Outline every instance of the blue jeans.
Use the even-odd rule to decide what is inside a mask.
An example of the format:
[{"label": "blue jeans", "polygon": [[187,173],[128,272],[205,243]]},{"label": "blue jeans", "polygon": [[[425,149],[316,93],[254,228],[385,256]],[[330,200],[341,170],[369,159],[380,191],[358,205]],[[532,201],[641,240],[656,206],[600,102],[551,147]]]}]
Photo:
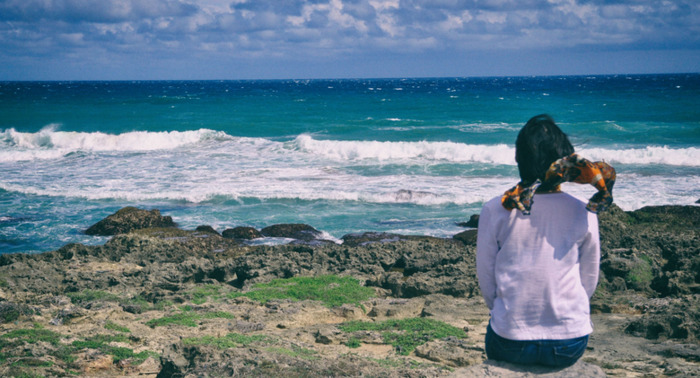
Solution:
[{"label": "blue jeans", "polygon": [[578,338],[562,340],[534,340],[522,341],[503,338],[495,333],[489,324],[487,327],[487,333],[485,339],[485,348],[488,359],[504,361],[517,364],[532,365],[542,365],[554,367],[567,367],[573,365],[583,354],[587,346],[588,340],[588,335]]}]

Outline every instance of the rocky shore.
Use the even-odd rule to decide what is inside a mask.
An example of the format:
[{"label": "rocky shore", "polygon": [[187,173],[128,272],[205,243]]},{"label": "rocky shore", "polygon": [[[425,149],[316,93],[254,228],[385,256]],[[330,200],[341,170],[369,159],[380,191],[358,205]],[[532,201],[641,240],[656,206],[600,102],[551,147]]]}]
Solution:
[{"label": "rocky shore", "polygon": [[[91,235],[114,235],[102,246],[70,244],[55,251],[34,255],[0,254],[0,376],[28,377],[41,376],[280,376],[295,377],[356,376],[401,377],[480,376],[700,376],[700,206],[658,206],[627,212],[615,207],[599,216],[602,246],[601,280],[591,305],[595,329],[584,358],[570,369],[555,371],[486,362],[482,343],[489,314],[479,292],[475,268],[475,216],[469,222],[465,231],[449,239],[368,232],[343,236],[343,244],[323,239],[323,232],[302,224],[273,225],[260,230],[242,226],[220,231],[207,226],[185,231],[157,211],[125,208],[86,230]],[[284,239],[284,245],[256,245],[263,237]]]}]

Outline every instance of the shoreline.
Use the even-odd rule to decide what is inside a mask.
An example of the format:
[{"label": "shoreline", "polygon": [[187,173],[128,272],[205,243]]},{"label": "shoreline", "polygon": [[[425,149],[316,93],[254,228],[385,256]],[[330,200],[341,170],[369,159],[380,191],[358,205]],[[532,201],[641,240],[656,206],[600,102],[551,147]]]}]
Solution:
[{"label": "shoreline", "polygon": [[[479,292],[474,263],[475,228],[466,229],[461,238],[441,238],[368,232],[344,237],[343,245],[326,241],[309,225],[274,225],[262,230],[239,228],[220,234],[207,225],[184,231],[167,222],[168,215],[146,211],[130,217],[128,224],[140,226],[117,234],[101,246],[69,244],[55,251],[36,254],[0,254],[0,373],[11,377],[23,374],[158,376],[197,374],[321,376],[333,375],[422,376],[447,376],[484,366],[483,337],[489,314]],[[700,374],[700,226],[700,206],[682,206],[658,206],[627,212],[615,207],[599,216],[602,248],[601,279],[591,303],[594,331],[581,368],[598,368],[612,376],[663,376]],[[278,279],[286,285],[301,285],[296,277],[350,277],[362,287],[371,289],[371,296],[327,305],[323,299],[275,298],[262,301],[250,293]],[[348,331],[344,324],[352,321],[370,323],[428,321],[432,326],[457,332],[452,336],[429,338],[417,346],[392,343],[390,335],[410,332],[402,329]],[[291,244],[251,246],[241,242],[257,233],[295,239]],[[335,281],[325,287],[346,287]]]}]

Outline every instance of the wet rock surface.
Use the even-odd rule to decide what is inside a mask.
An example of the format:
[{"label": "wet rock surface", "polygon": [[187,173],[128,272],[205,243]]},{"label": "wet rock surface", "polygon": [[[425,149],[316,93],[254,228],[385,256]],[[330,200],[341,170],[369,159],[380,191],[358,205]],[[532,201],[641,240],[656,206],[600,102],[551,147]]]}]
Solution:
[{"label": "wet rock surface", "polygon": [[226,238],[232,239],[251,240],[263,237],[263,236],[256,228],[250,227],[239,226],[234,228],[224,230],[221,235]]},{"label": "wet rock surface", "polygon": [[[259,234],[294,239],[299,243],[271,246],[249,246],[244,240],[255,234],[249,228],[220,234],[203,226],[191,232],[156,222],[154,226],[121,231],[102,246],[70,244],[49,253],[0,255],[0,373],[7,377],[30,373],[49,376],[81,375],[92,376],[369,376],[402,377],[472,376],[594,376],[690,376],[699,374],[700,274],[700,206],[663,206],[625,212],[616,207],[600,215],[602,251],[601,280],[591,304],[595,329],[583,360],[568,370],[544,372],[535,367],[522,367],[486,361],[482,343],[489,314],[480,296],[476,277],[474,239],[446,239],[378,233],[345,235],[343,244],[317,242],[323,233],[306,225],[279,225]],[[374,291],[375,297],[358,302],[329,306],[315,300],[274,299],[267,301],[241,296],[275,280],[329,275],[348,276]],[[384,330],[344,331],[340,325],[353,321],[384,324],[422,318],[463,330],[462,336],[446,336],[420,342],[414,349],[393,345]],[[147,225],[158,211],[129,212],[130,225]]]},{"label": "wet rock surface", "polygon": [[278,224],[263,228],[259,231],[263,236],[270,237],[290,238],[304,241],[308,241],[316,239],[321,236],[321,232],[311,226],[304,224]]},{"label": "wet rock surface", "polygon": [[150,211],[131,207],[125,207],[113,214],[91,226],[84,233],[91,235],[109,236],[127,233],[133,230],[139,229],[161,227],[177,227],[170,216],[161,216],[159,210],[155,209]]}]

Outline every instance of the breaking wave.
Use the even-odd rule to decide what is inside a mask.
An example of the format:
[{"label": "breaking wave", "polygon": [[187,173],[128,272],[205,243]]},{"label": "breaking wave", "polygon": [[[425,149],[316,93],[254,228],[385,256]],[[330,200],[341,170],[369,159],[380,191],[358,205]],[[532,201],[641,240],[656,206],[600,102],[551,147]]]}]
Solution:
[{"label": "breaking wave", "polygon": [[223,140],[232,139],[225,132],[203,129],[191,131],[171,131],[157,132],[137,131],[118,134],[111,134],[100,132],[86,132],[58,131],[58,124],[52,124],[35,133],[19,132],[12,128],[0,132],[0,161],[16,161],[42,159],[54,159],[73,152],[82,151],[148,151],[170,149],[176,148],[209,140]]},{"label": "breaking wave", "polygon": [[[246,149],[261,160],[280,153],[281,144],[264,138],[244,138],[231,136],[222,131],[203,129],[188,131],[168,131],[158,132],[136,131],[119,134],[111,134],[100,132],[85,132],[57,131],[58,125],[52,124],[35,133],[18,132],[14,129],[0,130],[0,162],[57,159],[74,152],[147,151],[167,150],[200,145],[205,142],[213,142],[213,148],[224,147],[222,143],[237,141],[241,142],[237,148]],[[286,149],[297,152],[311,159],[326,159],[338,162],[363,160],[384,162],[455,163],[461,164],[472,163],[503,165],[515,165],[513,146],[505,144],[471,144],[446,141],[384,141],[320,140],[305,133],[284,144]],[[603,160],[614,164],[647,165],[668,165],[694,167],[700,166],[700,148],[695,147],[681,148],[671,148],[663,146],[647,146],[647,147],[611,149],[607,148],[583,148],[578,152],[590,160]]]}]

